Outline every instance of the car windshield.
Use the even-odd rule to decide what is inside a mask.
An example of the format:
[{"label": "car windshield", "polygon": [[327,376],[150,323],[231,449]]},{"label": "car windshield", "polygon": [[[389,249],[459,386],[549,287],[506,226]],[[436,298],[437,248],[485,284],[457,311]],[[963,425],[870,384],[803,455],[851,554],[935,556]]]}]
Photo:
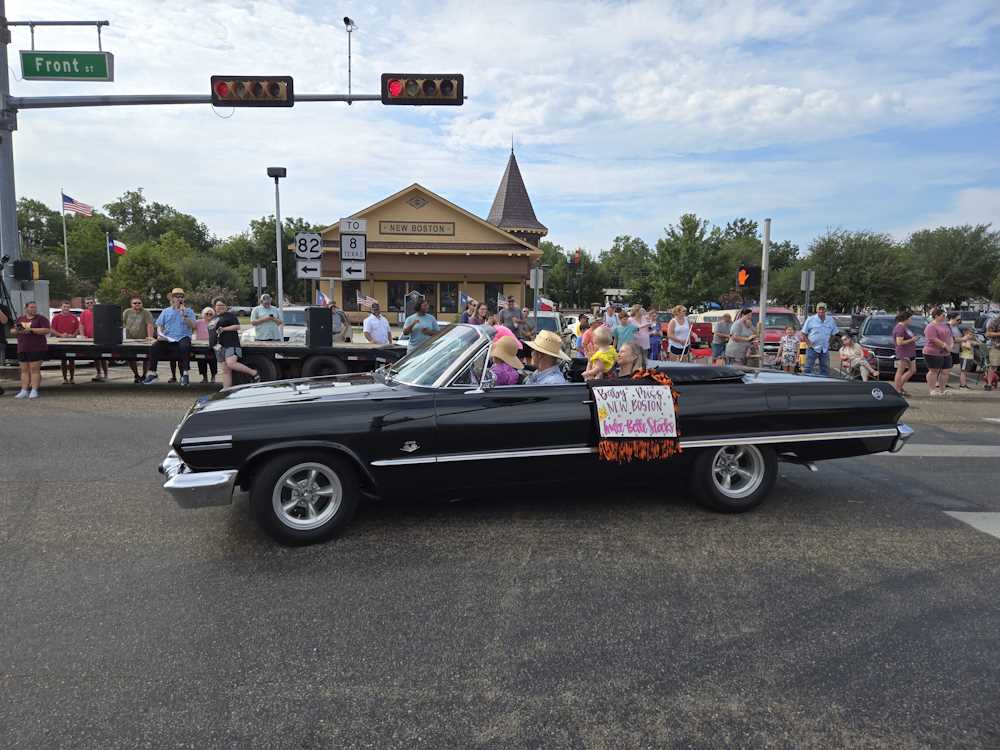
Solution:
[{"label": "car windshield", "polygon": [[[798,319],[791,313],[768,312],[765,319],[765,328],[771,329],[775,328],[780,329],[790,326],[795,330],[799,330],[800,326]],[[754,313],[752,317],[753,325],[756,326],[759,321],[759,313]]]},{"label": "car windshield", "polygon": [[852,320],[851,316],[834,316],[834,319],[838,327],[845,328],[850,328],[852,324]]},{"label": "car windshield", "polygon": [[[892,335],[892,331],[896,324],[895,319],[890,317],[869,319],[863,332],[865,336],[883,336],[888,337]],[[906,326],[916,333],[922,334],[927,324],[927,320],[921,316],[912,316]]]},{"label": "car windshield", "polygon": [[559,333],[557,317],[541,317],[529,316],[528,323],[534,331],[546,330]]},{"label": "car windshield", "polygon": [[283,321],[285,325],[304,326],[306,325],[305,318],[305,310],[294,310],[284,309],[282,312]]},{"label": "car windshield", "polygon": [[404,384],[429,386],[435,384],[438,380],[452,365],[464,360],[482,339],[482,335],[476,327],[465,325],[454,325],[449,327],[430,338],[390,367],[389,373],[393,380]]}]

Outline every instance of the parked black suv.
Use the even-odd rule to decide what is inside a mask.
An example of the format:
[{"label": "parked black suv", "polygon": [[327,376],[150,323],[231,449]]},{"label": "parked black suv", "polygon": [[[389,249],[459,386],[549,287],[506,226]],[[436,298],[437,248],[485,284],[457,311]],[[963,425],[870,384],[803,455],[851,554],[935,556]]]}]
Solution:
[{"label": "parked black suv", "polygon": [[[872,351],[877,360],[880,379],[887,375],[893,377],[895,370],[895,343],[892,336],[892,331],[896,324],[895,315],[872,315],[867,317],[861,325],[858,340],[861,346]],[[908,327],[919,337],[916,346],[917,373],[926,371],[922,350],[925,340],[922,334],[928,322],[923,316],[915,315],[909,319]]]}]

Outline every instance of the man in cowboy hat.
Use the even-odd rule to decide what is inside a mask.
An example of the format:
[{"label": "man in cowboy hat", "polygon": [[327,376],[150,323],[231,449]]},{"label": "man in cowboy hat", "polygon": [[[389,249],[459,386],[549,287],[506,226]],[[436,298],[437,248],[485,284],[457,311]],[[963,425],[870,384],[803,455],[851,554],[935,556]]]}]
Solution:
[{"label": "man in cowboy hat", "polygon": [[525,380],[525,385],[546,385],[563,384],[567,382],[559,366],[559,360],[569,361],[569,357],[562,351],[562,339],[557,333],[542,329],[532,341],[525,341],[524,344],[532,349],[531,361],[537,370]]},{"label": "man in cowboy hat", "polygon": [[149,357],[149,373],[143,378],[142,384],[149,385],[156,381],[158,361],[162,359],[177,360],[181,376],[181,385],[186,386],[190,383],[188,374],[191,346],[191,334],[196,327],[196,319],[192,309],[185,306],[185,291],[178,287],[170,292],[171,306],[163,310],[155,323],[157,331],[157,339],[151,347]]}]

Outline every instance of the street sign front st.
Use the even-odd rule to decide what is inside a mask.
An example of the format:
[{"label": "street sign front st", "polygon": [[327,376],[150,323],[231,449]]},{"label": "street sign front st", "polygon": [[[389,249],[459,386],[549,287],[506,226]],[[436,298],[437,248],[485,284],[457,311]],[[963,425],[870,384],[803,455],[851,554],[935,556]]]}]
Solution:
[{"label": "street sign front st", "polygon": [[22,69],[22,76],[25,80],[82,81],[114,81],[114,56],[108,52],[84,52],[21,50],[20,54]]},{"label": "street sign front st", "polygon": [[347,260],[366,261],[366,234],[341,234],[340,240],[341,256],[342,261]]}]

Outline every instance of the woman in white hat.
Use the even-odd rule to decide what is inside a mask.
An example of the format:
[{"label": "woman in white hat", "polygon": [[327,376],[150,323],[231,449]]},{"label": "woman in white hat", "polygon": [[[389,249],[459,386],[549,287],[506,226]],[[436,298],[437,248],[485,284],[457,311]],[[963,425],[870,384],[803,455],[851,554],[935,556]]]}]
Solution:
[{"label": "woman in white hat", "polygon": [[568,361],[569,357],[562,351],[562,341],[560,336],[554,332],[542,329],[533,340],[522,342],[532,349],[531,360],[536,369],[525,381],[525,385],[546,385],[563,384],[567,382],[559,366],[559,360]]}]

